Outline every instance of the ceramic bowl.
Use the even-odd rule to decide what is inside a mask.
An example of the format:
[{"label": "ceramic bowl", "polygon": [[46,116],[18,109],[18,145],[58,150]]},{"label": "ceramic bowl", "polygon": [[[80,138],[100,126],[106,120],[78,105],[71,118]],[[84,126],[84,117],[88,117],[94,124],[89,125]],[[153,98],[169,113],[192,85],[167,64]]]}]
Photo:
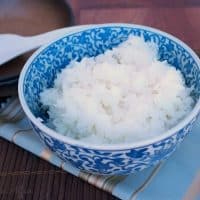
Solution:
[{"label": "ceramic bowl", "polygon": [[[19,81],[19,98],[24,111],[31,123],[35,132],[47,146],[63,160],[72,164],[82,170],[92,173],[111,175],[116,174],[127,174],[135,172],[156,164],[163,160],[168,158],[175,150],[189,132],[192,127],[193,123],[196,119],[200,109],[200,103],[199,99],[200,93],[200,61],[196,54],[185,44],[181,41],[173,36],[159,30],[144,26],[127,24],[104,24],[81,30],[68,34],[37,50],[26,63],[21,73]],[[129,35],[133,35],[142,37],[147,41],[153,41],[158,45],[159,49],[160,60],[166,60],[171,64],[181,71],[185,79],[187,86],[193,88],[191,94],[195,101],[195,105],[192,111],[176,126],[160,135],[153,138],[148,138],[143,141],[126,144],[98,145],[87,143],[64,136],[49,128],[45,124],[48,119],[42,109],[39,96],[41,92],[46,88],[52,87],[57,74],[73,60],[80,60],[85,56],[90,57],[98,55],[113,47],[115,47],[127,39]]]}]

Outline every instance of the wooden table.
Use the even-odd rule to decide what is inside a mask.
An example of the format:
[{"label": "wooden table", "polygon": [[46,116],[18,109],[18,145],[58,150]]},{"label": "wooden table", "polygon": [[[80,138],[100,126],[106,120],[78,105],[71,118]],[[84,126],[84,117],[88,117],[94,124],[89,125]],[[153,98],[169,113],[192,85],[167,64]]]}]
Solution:
[{"label": "wooden table", "polygon": [[145,25],[155,27],[172,34],[176,36],[185,42],[189,45],[195,50],[200,50],[200,38],[199,40],[200,32],[200,0],[134,0],[87,0],[83,1],[79,0],[65,0],[70,4],[73,11],[75,17],[74,21],[79,24],[104,23],[120,22],[127,23],[132,23]]},{"label": "wooden table", "polygon": [[[41,1],[37,0],[33,1],[29,0],[0,0],[0,33],[13,32],[26,35],[30,35],[50,30],[61,27],[70,25],[70,23],[82,24],[115,22],[121,22],[134,23],[148,25],[158,28],[173,34],[187,43],[196,51],[200,51],[200,0],[133,0],[65,0],[71,8],[74,17],[70,19],[69,10],[62,1],[46,0]],[[91,200],[111,200],[116,198],[73,176],[59,169],[12,144],[0,138],[0,199],[37,199],[44,200],[48,199]],[[27,57],[21,57],[21,62],[18,58],[14,63],[8,63],[7,66],[13,66],[13,70],[19,71],[23,63]],[[4,73],[0,69],[0,74]]]}]

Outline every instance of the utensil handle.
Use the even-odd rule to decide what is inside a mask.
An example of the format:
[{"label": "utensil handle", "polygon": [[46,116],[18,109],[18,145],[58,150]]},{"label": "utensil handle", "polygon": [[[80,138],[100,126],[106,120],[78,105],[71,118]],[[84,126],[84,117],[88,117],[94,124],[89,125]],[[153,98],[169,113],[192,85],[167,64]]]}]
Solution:
[{"label": "utensil handle", "polygon": [[23,36],[12,34],[0,34],[0,65],[20,55],[29,51],[37,48],[52,41],[53,40],[60,37],[66,33],[68,33],[81,29],[81,30],[84,28],[91,27],[91,25],[81,25],[79,26],[69,27],[55,30],[41,34],[34,36],[23,37]]},{"label": "utensil handle", "polygon": [[74,26],[65,28],[58,29],[48,32],[37,35],[36,36],[24,37],[25,40],[29,41],[30,44],[35,47],[38,47],[54,40],[57,38],[61,37],[62,36],[66,33],[74,32],[75,31],[81,29],[79,28],[89,27],[86,25],[82,25],[78,26]]}]

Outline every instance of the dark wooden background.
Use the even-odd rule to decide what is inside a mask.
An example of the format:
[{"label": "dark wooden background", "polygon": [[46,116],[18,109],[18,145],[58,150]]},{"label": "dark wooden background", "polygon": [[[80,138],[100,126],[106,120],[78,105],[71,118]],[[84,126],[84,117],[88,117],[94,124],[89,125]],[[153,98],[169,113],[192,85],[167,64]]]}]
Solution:
[{"label": "dark wooden background", "polygon": [[[141,24],[156,27],[168,32],[180,38],[192,47],[196,52],[200,51],[200,0],[106,0],[19,0],[0,0],[0,33],[16,33],[24,35],[31,35],[40,33],[73,24],[107,23],[108,22],[121,22]],[[26,199],[47,200],[45,199],[94,200],[111,200],[117,199],[109,194],[100,190],[46,162],[10,143],[0,138],[0,199],[6,200],[13,199],[18,199],[22,200]],[[0,78],[11,77],[19,74],[20,70],[30,53],[8,63],[0,68]],[[16,94],[16,84],[9,86],[0,87],[1,95]]]}]

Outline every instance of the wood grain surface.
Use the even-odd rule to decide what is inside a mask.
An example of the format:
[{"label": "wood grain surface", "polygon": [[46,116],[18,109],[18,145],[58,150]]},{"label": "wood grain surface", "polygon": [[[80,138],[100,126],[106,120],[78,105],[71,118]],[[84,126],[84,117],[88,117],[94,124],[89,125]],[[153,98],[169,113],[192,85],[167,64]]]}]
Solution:
[{"label": "wood grain surface", "polygon": [[113,200],[118,199],[113,197],[109,194],[100,190],[95,187],[68,173],[54,166],[43,160],[42,160],[26,151],[25,151],[13,144],[0,139],[0,160],[1,158],[0,167],[0,200],[11,200],[9,199],[17,200],[32,200],[30,199],[39,200],[57,200],[55,199],[64,200],[62,199],[71,200]]},{"label": "wood grain surface", "polygon": [[177,37],[184,41],[196,51],[200,51],[200,42],[199,38],[200,34],[200,0],[133,0],[92,0],[88,0],[84,1],[78,0],[64,0],[70,4],[74,14],[76,23],[82,24],[101,23],[108,23],[117,22],[132,23],[150,26],[157,28],[172,34]]}]

